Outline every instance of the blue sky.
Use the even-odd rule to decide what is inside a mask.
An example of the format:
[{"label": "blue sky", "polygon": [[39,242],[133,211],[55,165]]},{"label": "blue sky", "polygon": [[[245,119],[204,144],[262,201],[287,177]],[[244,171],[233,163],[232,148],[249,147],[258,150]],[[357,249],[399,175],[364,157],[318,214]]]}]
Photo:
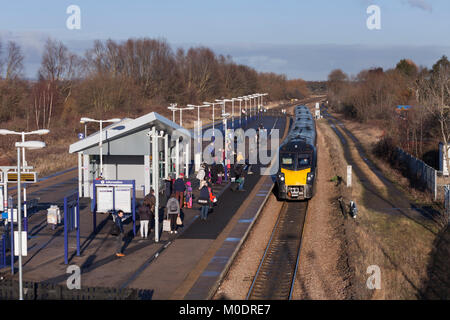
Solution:
[{"label": "blue sky", "polygon": [[[26,58],[26,75],[33,77],[39,65],[43,44],[48,36],[62,40],[74,51],[81,54],[91,45],[94,39],[109,39],[122,40],[132,37],[164,38],[175,47],[198,45],[208,46],[222,54],[231,54],[236,62],[248,64],[260,71],[269,71],[286,74],[289,78],[302,77],[308,80],[323,80],[333,68],[340,68],[353,75],[363,68],[376,66],[391,67],[401,58],[411,58],[419,64],[429,66],[444,54],[450,55],[450,0],[317,0],[313,1],[291,0],[231,0],[225,1],[187,0],[131,0],[127,1],[83,0],[51,0],[30,1],[16,0],[3,2],[0,12],[0,37],[3,41],[15,40],[22,45]],[[73,3],[81,8],[81,30],[67,30],[66,25],[66,8]],[[367,14],[366,9],[371,3],[381,7],[381,30],[368,30],[366,26]]]}]

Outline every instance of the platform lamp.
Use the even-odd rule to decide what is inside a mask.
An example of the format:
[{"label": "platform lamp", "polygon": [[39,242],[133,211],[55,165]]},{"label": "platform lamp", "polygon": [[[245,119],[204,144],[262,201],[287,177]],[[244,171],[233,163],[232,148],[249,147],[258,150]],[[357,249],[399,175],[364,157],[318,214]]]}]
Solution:
[{"label": "platform lamp", "polygon": [[182,119],[182,112],[185,110],[192,110],[195,108],[191,107],[187,107],[183,108],[179,107],[174,107],[170,106],[172,107],[168,107],[168,109],[174,111],[172,112],[179,111],[180,111],[180,124],[181,128],[183,126]]},{"label": "platform lamp", "polygon": [[213,133],[213,137],[215,136],[214,132],[215,128],[215,117],[214,110],[215,110],[214,106],[217,104],[221,104],[221,102],[217,102],[213,103],[209,102],[203,102],[204,105],[209,105],[213,107],[212,110],[212,125]]},{"label": "platform lamp", "polygon": [[[0,135],[6,135],[10,134],[15,135],[21,135],[23,144],[25,141],[25,136],[30,135],[45,135],[47,134],[51,131],[47,129],[41,129],[29,132],[18,132],[2,129],[0,131]],[[28,228],[27,213],[27,203],[26,205],[27,198],[26,185],[24,182],[24,218],[25,216],[24,223],[24,228],[26,232]],[[22,161],[23,167],[27,167],[27,163],[25,157],[25,148],[22,148]]]},{"label": "platform lamp", "polygon": [[173,117],[172,121],[175,122],[175,115],[177,104],[175,103],[171,103],[169,107],[167,108],[173,112]]},{"label": "platform lamp", "polygon": [[239,127],[242,127],[242,105],[243,97],[239,97],[237,98],[233,98],[234,100],[239,101],[239,110],[240,108],[239,115]]},{"label": "platform lamp", "polygon": [[242,98],[245,102],[245,112],[244,110],[245,116],[245,124],[247,127],[248,119],[247,103],[248,99],[249,100],[248,96],[243,96]]},{"label": "platform lamp", "polygon": [[[16,142],[15,145],[17,149],[17,181],[18,185],[17,190],[17,210],[18,218],[17,216],[18,224],[18,245],[19,267],[19,299],[23,301],[23,295],[22,262],[22,225],[21,202],[21,162],[20,149],[28,149],[33,150],[40,149],[45,147],[45,143],[41,141],[28,141],[26,142]],[[11,227],[11,232],[13,232],[13,224]],[[11,254],[15,254],[12,251]]]},{"label": "platform lamp", "polygon": [[197,108],[198,110],[198,115],[197,142],[197,146],[195,156],[195,171],[197,171],[200,169],[201,155],[201,150],[202,132],[202,127],[200,124],[200,109],[203,108],[211,106],[209,105],[196,105],[188,104],[187,107],[192,108]]},{"label": "platform lamp", "polygon": [[86,123],[91,122],[95,122],[100,124],[99,138],[100,158],[100,176],[103,177],[103,146],[102,148],[103,142],[103,133],[102,135],[103,127],[103,123],[116,123],[121,121],[121,119],[117,118],[115,118],[107,120],[97,120],[89,118],[84,117],[80,119],[80,122]]}]

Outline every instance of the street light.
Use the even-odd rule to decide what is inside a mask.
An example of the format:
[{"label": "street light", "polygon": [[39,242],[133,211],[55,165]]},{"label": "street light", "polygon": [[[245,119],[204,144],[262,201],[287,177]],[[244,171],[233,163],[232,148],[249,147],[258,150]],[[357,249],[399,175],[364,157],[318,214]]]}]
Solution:
[{"label": "street light", "polygon": [[263,97],[268,95],[268,93],[265,93],[261,95],[261,104],[263,107]]},{"label": "street light", "polygon": [[[4,129],[0,129],[0,135],[6,135],[10,134],[17,135],[21,135],[22,139],[22,143],[25,143],[25,136],[30,135],[44,135],[49,133],[50,131],[47,129],[41,129],[29,132],[17,132],[9,130]],[[25,221],[24,223],[25,227],[25,231],[28,231],[27,214],[27,207],[26,202],[27,200],[26,183],[24,183],[24,211]],[[25,147],[22,147],[22,161],[24,168],[25,166],[26,168],[27,164],[25,157]],[[23,169],[26,170],[28,169]]]},{"label": "street light", "polygon": [[[26,142],[16,142],[15,145],[17,149],[17,181],[18,185],[17,190],[17,209],[18,217],[17,215],[18,225],[18,242],[19,264],[19,299],[23,301],[23,295],[22,272],[22,226],[21,203],[21,159],[20,152],[21,148],[33,150],[40,149],[45,147],[45,143],[40,141],[28,141]],[[14,232],[12,223],[11,232]],[[13,208],[10,215],[13,216]],[[11,254],[15,254],[12,251]]]},{"label": "street light", "polygon": [[232,98],[235,99],[237,101],[239,101],[239,106],[240,110],[239,115],[240,115],[239,120],[239,126],[242,127],[242,105],[243,97],[240,97],[236,98]]},{"label": "street light", "polygon": [[213,133],[213,137],[215,136],[214,131],[215,127],[215,123],[214,106],[217,104],[221,104],[219,101],[219,103],[203,102],[204,105],[212,105],[213,109],[212,114],[212,123]]},{"label": "street light", "polygon": [[198,119],[197,138],[197,146],[195,164],[195,169],[197,172],[200,168],[201,156],[201,133],[202,127],[200,124],[200,108],[209,107],[209,105],[196,105],[188,104],[187,107],[192,108],[197,108],[198,110]]},{"label": "street light", "polygon": [[180,125],[182,128],[182,114],[183,110],[191,110],[195,109],[193,107],[189,107],[183,108],[174,107],[170,106],[172,107],[168,107],[168,109],[174,111],[172,112],[179,111],[180,111]]},{"label": "street light", "polygon": [[176,109],[174,109],[178,106],[176,105],[178,104],[172,103],[171,102],[170,107],[167,108],[170,110],[172,110],[173,114],[173,120],[171,121],[175,122],[175,113]]},{"label": "street light", "polygon": [[249,100],[248,96],[243,96],[242,98],[244,99],[245,103],[245,123],[247,127],[248,118],[247,120],[248,115],[247,108],[247,101]]},{"label": "street light", "polygon": [[85,123],[89,122],[93,122],[100,123],[99,141],[100,155],[100,176],[103,177],[103,149],[102,144],[103,146],[103,139],[102,135],[103,125],[104,122],[109,123],[116,123],[121,121],[121,119],[117,118],[115,118],[107,120],[97,120],[89,118],[84,117],[80,119],[80,122]]}]

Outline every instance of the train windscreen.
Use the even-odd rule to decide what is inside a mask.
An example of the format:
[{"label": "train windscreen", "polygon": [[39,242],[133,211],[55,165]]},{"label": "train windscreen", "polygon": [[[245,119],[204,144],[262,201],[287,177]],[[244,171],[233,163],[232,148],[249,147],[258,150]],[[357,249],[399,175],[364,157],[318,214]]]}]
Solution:
[{"label": "train windscreen", "polygon": [[295,169],[295,154],[293,153],[282,153],[280,154],[281,162],[281,167],[285,169],[291,170]]},{"label": "train windscreen", "polygon": [[298,154],[298,158],[297,156],[298,162],[298,169],[305,168],[311,166],[311,154]]}]

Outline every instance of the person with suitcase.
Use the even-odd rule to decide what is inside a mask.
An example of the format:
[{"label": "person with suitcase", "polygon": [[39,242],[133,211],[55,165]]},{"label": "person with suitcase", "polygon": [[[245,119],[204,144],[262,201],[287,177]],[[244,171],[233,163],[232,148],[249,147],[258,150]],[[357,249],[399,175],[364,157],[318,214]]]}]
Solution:
[{"label": "person with suitcase", "polygon": [[170,234],[177,233],[177,218],[180,217],[180,207],[178,199],[175,196],[175,194],[172,194],[168,201],[166,206],[167,210],[167,216],[169,220],[170,218]]}]

